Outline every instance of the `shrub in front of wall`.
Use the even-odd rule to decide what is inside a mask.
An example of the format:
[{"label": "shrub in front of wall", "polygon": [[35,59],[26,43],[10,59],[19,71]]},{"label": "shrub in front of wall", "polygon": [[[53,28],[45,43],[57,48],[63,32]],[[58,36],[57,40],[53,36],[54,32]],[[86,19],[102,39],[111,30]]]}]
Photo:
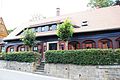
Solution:
[{"label": "shrub in front of wall", "polygon": [[46,58],[46,62],[49,63],[55,63],[70,64],[85,65],[111,65],[120,64],[120,49],[116,50],[108,49],[83,49],[79,50],[75,50],[59,51],[47,51],[45,54]]},{"label": "shrub in front of wall", "polygon": [[[117,49],[113,52],[115,52],[113,59],[114,58],[117,64],[118,62],[120,65],[120,49]],[[119,56],[119,60],[118,58]]]},{"label": "shrub in front of wall", "polygon": [[4,60],[3,55],[3,53],[0,53],[0,60]]},{"label": "shrub in front of wall", "polygon": [[34,52],[13,52],[4,54],[3,55],[4,60],[11,61],[25,62],[35,62],[39,59],[41,58],[40,53]]}]

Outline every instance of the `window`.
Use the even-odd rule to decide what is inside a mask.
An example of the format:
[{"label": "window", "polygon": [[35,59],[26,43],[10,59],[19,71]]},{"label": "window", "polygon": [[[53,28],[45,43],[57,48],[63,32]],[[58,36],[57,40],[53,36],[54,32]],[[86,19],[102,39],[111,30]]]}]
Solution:
[{"label": "window", "polygon": [[63,41],[59,41],[59,50],[64,50],[65,48],[65,42]]},{"label": "window", "polygon": [[57,50],[57,43],[49,43],[49,50]]},{"label": "window", "polygon": [[32,31],[35,32],[35,28],[31,28]]},{"label": "window", "polygon": [[71,41],[73,42],[69,42],[68,47],[69,50],[75,50],[80,48],[80,43],[76,41]]},{"label": "window", "polygon": [[116,39],[117,43],[117,48],[120,48],[120,37]]},{"label": "window", "polygon": [[20,51],[25,51],[25,49],[26,48],[22,47],[21,46]]},{"label": "window", "polygon": [[38,47],[36,46],[34,46],[33,49],[33,51],[38,51]]},{"label": "window", "polygon": [[88,21],[83,21],[82,23],[82,27],[87,26],[88,26]]},{"label": "window", "polygon": [[83,21],[83,23],[87,23],[87,21]]},{"label": "window", "polygon": [[38,27],[38,32],[41,32],[41,27]]},{"label": "window", "polygon": [[10,50],[10,52],[14,52],[14,48],[11,47]]},{"label": "window", "polygon": [[120,41],[118,41],[118,48],[120,48]]},{"label": "window", "polygon": [[85,48],[90,49],[88,48],[93,48],[93,45],[90,41],[89,43],[85,43]]},{"label": "window", "polygon": [[49,26],[49,31],[52,31],[52,26]]},{"label": "window", "polygon": [[104,49],[108,48],[112,48],[112,41],[109,39],[101,39],[103,40],[99,40],[99,48],[103,48]]},{"label": "window", "polygon": [[64,44],[61,44],[60,46],[60,50],[64,50]]},{"label": "window", "polygon": [[95,42],[92,40],[87,40],[83,42],[83,48],[90,49],[91,48],[95,48]]},{"label": "window", "polygon": [[41,27],[41,32],[45,32],[45,27]]},{"label": "window", "polygon": [[1,52],[5,52],[5,47],[3,46],[1,46]]},{"label": "window", "polygon": [[45,31],[46,33],[49,29],[49,26],[45,26]]},{"label": "window", "polygon": [[37,32],[38,32],[38,28],[35,28],[34,31]]},{"label": "window", "polygon": [[110,42],[108,41],[102,41],[102,47],[105,48],[110,48]]},{"label": "window", "polygon": [[50,26],[52,27],[52,30],[56,30],[57,29],[57,25],[53,24],[55,25]]}]

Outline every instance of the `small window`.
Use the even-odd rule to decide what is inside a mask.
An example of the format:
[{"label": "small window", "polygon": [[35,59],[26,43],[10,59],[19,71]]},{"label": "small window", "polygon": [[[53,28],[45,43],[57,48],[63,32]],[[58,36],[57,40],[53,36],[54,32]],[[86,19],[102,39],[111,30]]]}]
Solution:
[{"label": "small window", "polygon": [[49,43],[49,50],[57,50],[57,43]]},{"label": "small window", "polygon": [[57,29],[57,25],[53,24],[55,25],[52,25],[52,30],[56,30]]},{"label": "small window", "polygon": [[14,52],[14,48],[10,48],[10,52]]},{"label": "small window", "polygon": [[49,26],[49,31],[52,31],[52,26]]},{"label": "small window", "polygon": [[120,48],[120,38],[119,38],[115,41],[117,41],[117,48]]},{"label": "small window", "polygon": [[118,45],[120,49],[120,41],[118,41]]},{"label": "small window", "polygon": [[31,28],[32,31],[35,32],[35,28]]},{"label": "small window", "polygon": [[101,39],[103,40],[99,40],[99,48],[103,48],[104,49],[108,48],[112,48],[112,41],[108,39]]},{"label": "small window", "polygon": [[35,28],[35,32],[38,32],[38,28]]},{"label": "small window", "polygon": [[82,27],[87,26],[88,26],[88,21],[83,21],[82,23]]},{"label": "small window", "polygon": [[36,46],[34,46],[33,49],[33,51],[38,51],[38,47]]},{"label": "small window", "polygon": [[87,21],[83,21],[82,23],[87,23]]},{"label": "small window", "polygon": [[3,46],[1,46],[1,52],[5,52],[5,47]]},{"label": "small window", "polygon": [[49,26],[45,26],[45,31],[46,33],[49,29]]},{"label": "small window", "polygon": [[25,51],[25,49],[26,48],[22,47],[21,46],[20,51]]},{"label": "small window", "polygon": [[60,50],[64,50],[64,44],[62,44],[58,47],[60,47]]},{"label": "small window", "polygon": [[38,32],[41,32],[41,27],[38,27]]},{"label": "small window", "polygon": [[41,27],[41,32],[45,32],[45,27]]}]

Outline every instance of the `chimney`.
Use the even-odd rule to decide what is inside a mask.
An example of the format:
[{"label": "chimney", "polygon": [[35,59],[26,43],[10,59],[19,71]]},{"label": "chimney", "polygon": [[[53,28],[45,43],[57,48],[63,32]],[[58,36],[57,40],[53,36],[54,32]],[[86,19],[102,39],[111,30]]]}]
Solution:
[{"label": "chimney", "polygon": [[60,16],[60,8],[56,8],[56,16]]}]

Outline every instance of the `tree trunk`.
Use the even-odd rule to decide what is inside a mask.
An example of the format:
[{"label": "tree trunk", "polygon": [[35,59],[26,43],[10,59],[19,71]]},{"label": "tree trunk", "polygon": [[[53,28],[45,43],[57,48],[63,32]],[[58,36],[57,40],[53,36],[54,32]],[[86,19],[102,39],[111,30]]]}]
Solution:
[{"label": "tree trunk", "polygon": [[32,51],[32,47],[30,45],[29,47],[29,51]]},{"label": "tree trunk", "polygon": [[65,46],[66,44],[65,49],[66,50],[68,50],[68,41],[65,41]]}]

